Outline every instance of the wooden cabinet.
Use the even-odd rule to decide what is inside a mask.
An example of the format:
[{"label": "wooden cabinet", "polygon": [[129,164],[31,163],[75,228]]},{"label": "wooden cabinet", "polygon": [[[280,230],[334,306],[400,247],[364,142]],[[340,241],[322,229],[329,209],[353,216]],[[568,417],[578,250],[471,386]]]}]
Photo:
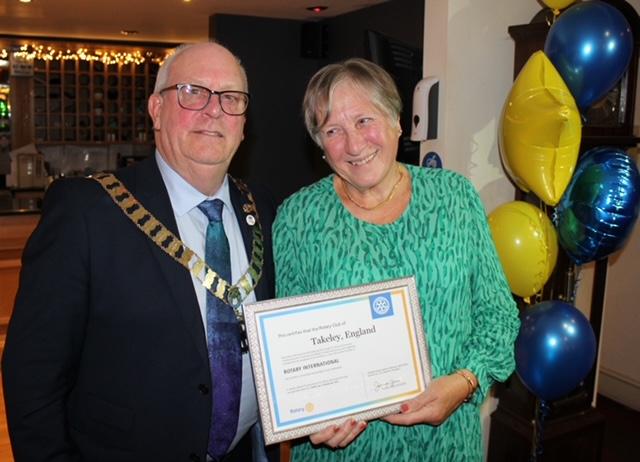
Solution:
[{"label": "wooden cabinet", "polygon": [[34,134],[36,143],[51,142],[146,142],[152,140],[152,124],[147,112],[147,100],[153,89],[159,65],[149,60],[139,64],[108,64],[98,61],[74,60],[53,60],[35,59],[34,64],[33,93],[33,112]]},{"label": "wooden cabinet", "polygon": [[[611,145],[626,147],[636,146],[638,139],[634,134],[634,104],[636,97],[636,78],[638,70],[638,46],[634,46],[633,54],[628,68],[620,81],[603,99],[594,103],[583,115],[583,135],[581,145],[581,152],[596,146]],[[550,27],[546,22],[534,22],[529,24],[512,26],[507,30],[515,42],[514,65],[514,80],[534,52],[544,49],[545,40]],[[630,21],[635,38],[640,34],[639,25],[631,19],[638,16],[633,8],[623,0],[605,0],[621,11]]]},{"label": "wooden cabinet", "polygon": [[4,332],[12,312],[18,285],[19,274],[21,267],[21,256],[27,240],[37,225],[40,214],[19,214],[15,215],[0,215],[0,338]]}]

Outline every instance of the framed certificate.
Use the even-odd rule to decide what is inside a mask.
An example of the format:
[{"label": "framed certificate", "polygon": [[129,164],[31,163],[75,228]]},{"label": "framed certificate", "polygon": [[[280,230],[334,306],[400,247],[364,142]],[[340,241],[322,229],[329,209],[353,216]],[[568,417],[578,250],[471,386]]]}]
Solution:
[{"label": "framed certificate", "polygon": [[339,424],[348,418],[369,420],[398,412],[401,403],[424,392],[431,379],[431,369],[415,282],[413,277],[312,294],[264,301],[243,306],[261,419],[266,443],[270,444],[311,434],[333,424]]}]

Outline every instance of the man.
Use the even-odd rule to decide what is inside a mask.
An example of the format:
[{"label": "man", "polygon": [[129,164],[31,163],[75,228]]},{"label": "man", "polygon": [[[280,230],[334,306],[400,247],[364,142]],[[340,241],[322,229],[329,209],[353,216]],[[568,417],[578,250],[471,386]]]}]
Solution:
[{"label": "man", "polygon": [[[250,267],[254,268],[245,302],[274,296],[270,229],[275,207],[262,196],[248,193],[225,173],[242,139],[248,98],[246,74],[236,58],[225,48],[212,42],[183,46],[162,65],[148,107],[155,128],[156,156],[120,171],[101,185],[96,179],[68,179],[54,183],[47,192],[41,220],[25,250],[19,291],[8,331],[2,366],[7,416],[15,461],[60,461],[236,461],[259,460],[265,451],[257,425],[257,407],[248,354],[240,351],[240,342],[231,342],[237,353],[240,385],[231,390],[239,402],[229,425],[213,396],[217,382],[223,383],[226,372],[213,366],[211,340],[218,335],[208,318],[214,311],[209,303],[223,303],[231,316],[232,333],[242,340],[231,306],[239,301],[233,297],[217,300],[203,285],[203,273],[185,267],[185,249],[168,245],[166,228],[204,261],[215,244],[209,244],[209,220],[201,204],[219,198],[232,280],[235,284]],[[114,184],[124,186],[138,204],[120,204],[123,189],[111,194]],[[220,450],[211,446],[225,432],[230,434]],[[132,211],[144,208],[150,214],[142,219]],[[157,229],[141,226],[154,220],[162,224]]]}]

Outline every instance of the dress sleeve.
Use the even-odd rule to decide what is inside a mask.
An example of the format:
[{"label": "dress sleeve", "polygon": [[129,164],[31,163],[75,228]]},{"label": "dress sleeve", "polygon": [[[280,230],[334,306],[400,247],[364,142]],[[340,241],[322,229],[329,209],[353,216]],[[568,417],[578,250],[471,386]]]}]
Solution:
[{"label": "dress sleeve", "polygon": [[306,285],[304,283],[304,263],[300,259],[299,247],[300,245],[300,236],[297,236],[298,228],[297,223],[300,219],[295,207],[290,206],[290,203],[285,202],[280,208],[273,226],[273,237],[274,259],[276,278],[276,293],[277,297],[282,297],[303,294],[308,292]]},{"label": "dress sleeve", "polygon": [[512,296],[491,235],[484,208],[477,193],[471,184],[466,182],[470,220],[468,229],[471,234],[469,241],[471,261],[470,285],[472,297],[472,335],[468,338],[458,361],[458,368],[467,368],[475,374],[478,380],[479,388],[472,400],[478,404],[483,401],[494,382],[506,380],[515,369],[514,344],[520,325],[517,306]]}]

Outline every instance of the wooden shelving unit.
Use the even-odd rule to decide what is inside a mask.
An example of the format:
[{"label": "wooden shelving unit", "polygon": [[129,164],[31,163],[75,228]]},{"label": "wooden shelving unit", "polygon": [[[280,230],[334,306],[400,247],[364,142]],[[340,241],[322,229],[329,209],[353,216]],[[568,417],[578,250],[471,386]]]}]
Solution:
[{"label": "wooden shelving unit", "polygon": [[152,140],[152,124],[147,112],[147,99],[152,92],[159,64],[148,60],[141,64],[108,64],[78,60],[56,61],[34,60],[33,96],[34,129],[35,141],[39,143],[79,142],[83,143],[128,142],[146,142]]}]

